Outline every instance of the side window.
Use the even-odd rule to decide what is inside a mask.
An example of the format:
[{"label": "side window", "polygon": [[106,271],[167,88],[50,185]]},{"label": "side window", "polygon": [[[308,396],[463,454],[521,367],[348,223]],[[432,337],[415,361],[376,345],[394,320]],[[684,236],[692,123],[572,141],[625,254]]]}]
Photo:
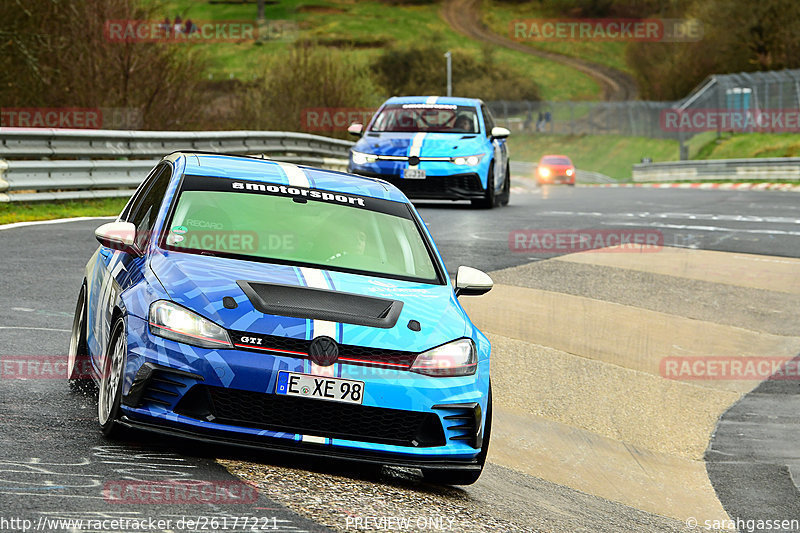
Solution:
[{"label": "side window", "polygon": [[495,127],[495,122],[491,114],[491,113],[485,105],[481,105],[481,110],[483,117],[484,125],[486,130],[485,133],[487,137],[489,137],[493,128]]},{"label": "side window", "polygon": [[129,216],[127,220],[135,225],[137,229],[136,245],[139,249],[143,251],[149,241],[151,232],[157,215],[164,198],[171,176],[171,167],[168,165],[163,165],[153,176],[152,181],[149,186],[142,188],[143,193],[139,201],[133,204]]},{"label": "side window", "polygon": [[165,165],[163,164],[159,164],[151,170],[134,193],[123,210],[120,216],[120,221],[130,221],[131,215],[135,211],[137,206],[141,203],[142,198],[151,186],[155,178],[158,176]]}]

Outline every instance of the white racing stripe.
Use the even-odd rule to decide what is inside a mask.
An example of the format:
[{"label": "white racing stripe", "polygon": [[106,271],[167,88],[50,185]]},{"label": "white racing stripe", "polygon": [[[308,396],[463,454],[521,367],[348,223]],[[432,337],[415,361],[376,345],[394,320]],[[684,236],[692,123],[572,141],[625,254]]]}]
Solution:
[{"label": "white racing stripe", "polygon": [[297,187],[310,188],[310,182],[303,170],[296,165],[284,162],[278,162],[279,165],[286,174],[288,179],[289,185]]},{"label": "white racing stripe", "polygon": [[[414,156],[419,157],[421,152],[422,145],[426,135],[426,132],[419,132],[414,135],[409,151],[409,157]],[[417,168],[417,165],[413,166],[409,164],[409,168]]]},{"label": "white racing stripe", "polygon": [[[308,287],[323,289],[330,289],[326,280],[321,270],[305,267],[300,267],[301,272],[305,280]],[[336,340],[337,328],[337,323],[333,322],[315,319],[312,322],[313,339],[322,336],[327,336]],[[316,364],[311,362],[311,372],[316,375],[335,376],[335,364],[325,367]]]},{"label": "white racing stripe", "polygon": [[[323,289],[331,289],[328,284],[322,271],[321,270],[305,267],[299,267],[302,275],[308,287]],[[312,323],[313,338],[324,336],[332,337],[335,340],[340,341],[337,337],[337,331],[338,327],[336,322],[320,320],[314,319]],[[311,368],[311,374],[331,377],[335,377],[338,363],[325,367],[310,362]],[[325,444],[328,440],[324,437],[308,435],[301,435],[301,441],[321,444]]]}]

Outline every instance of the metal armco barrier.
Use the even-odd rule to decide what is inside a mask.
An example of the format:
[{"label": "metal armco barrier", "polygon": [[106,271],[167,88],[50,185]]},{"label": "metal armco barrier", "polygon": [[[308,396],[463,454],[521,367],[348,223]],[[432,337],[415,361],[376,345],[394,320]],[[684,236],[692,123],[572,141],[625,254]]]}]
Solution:
[{"label": "metal armco barrier", "polygon": [[0,128],[0,202],[98,198],[128,196],[163,155],[180,150],[197,150],[221,153],[259,155],[266,158],[339,170],[346,170],[348,153],[352,142],[315,135],[287,132],[231,131],[205,132],[27,129]]},{"label": "metal armco barrier", "polygon": [[800,180],[800,158],[757,158],[753,159],[737,159],[682,161],[642,164],[633,165],[633,182],[665,182],[688,181],[729,180],[758,180],[781,181],[789,180],[796,181]]}]

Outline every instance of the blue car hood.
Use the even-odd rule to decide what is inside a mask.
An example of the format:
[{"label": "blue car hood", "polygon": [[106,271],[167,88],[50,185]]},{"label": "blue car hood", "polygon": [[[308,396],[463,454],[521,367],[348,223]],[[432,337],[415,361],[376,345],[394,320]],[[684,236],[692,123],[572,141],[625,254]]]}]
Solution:
[{"label": "blue car hood", "polygon": [[[426,157],[457,156],[474,155],[485,151],[484,136],[477,134],[431,133],[426,133],[422,142],[420,156]],[[388,132],[376,134],[380,136],[366,135],[357,142],[353,149],[361,152],[380,155],[408,156],[411,144],[416,133],[404,133]]]},{"label": "blue car hood", "polygon": [[[306,340],[313,338],[312,321],[308,319],[265,314],[257,311],[236,281],[244,281],[308,286],[299,267],[181,253],[159,250],[151,256],[150,267],[166,289],[171,299],[228,329],[268,335],[277,335]],[[358,345],[367,347],[420,352],[464,336],[468,329],[469,321],[450,287],[323,270],[322,274],[335,291],[402,301],[403,306],[395,326],[386,329],[345,323],[339,324],[337,338],[340,343]],[[224,308],[223,301],[224,296],[232,296],[239,306],[234,309]],[[417,320],[422,327],[418,333],[407,327],[410,320]]]}]

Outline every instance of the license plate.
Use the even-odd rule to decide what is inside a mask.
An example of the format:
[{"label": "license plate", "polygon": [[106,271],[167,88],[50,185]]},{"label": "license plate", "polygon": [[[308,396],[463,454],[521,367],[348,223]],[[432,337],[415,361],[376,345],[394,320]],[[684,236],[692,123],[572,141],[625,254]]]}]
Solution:
[{"label": "license plate", "polygon": [[408,168],[404,170],[404,179],[426,179],[426,174],[425,170],[416,168]]},{"label": "license plate", "polygon": [[285,371],[279,371],[276,386],[276,393],[282,395],[303,397],[307,398],[356,404],[362,405],[365,387],[363,381],[304,374]]}]

